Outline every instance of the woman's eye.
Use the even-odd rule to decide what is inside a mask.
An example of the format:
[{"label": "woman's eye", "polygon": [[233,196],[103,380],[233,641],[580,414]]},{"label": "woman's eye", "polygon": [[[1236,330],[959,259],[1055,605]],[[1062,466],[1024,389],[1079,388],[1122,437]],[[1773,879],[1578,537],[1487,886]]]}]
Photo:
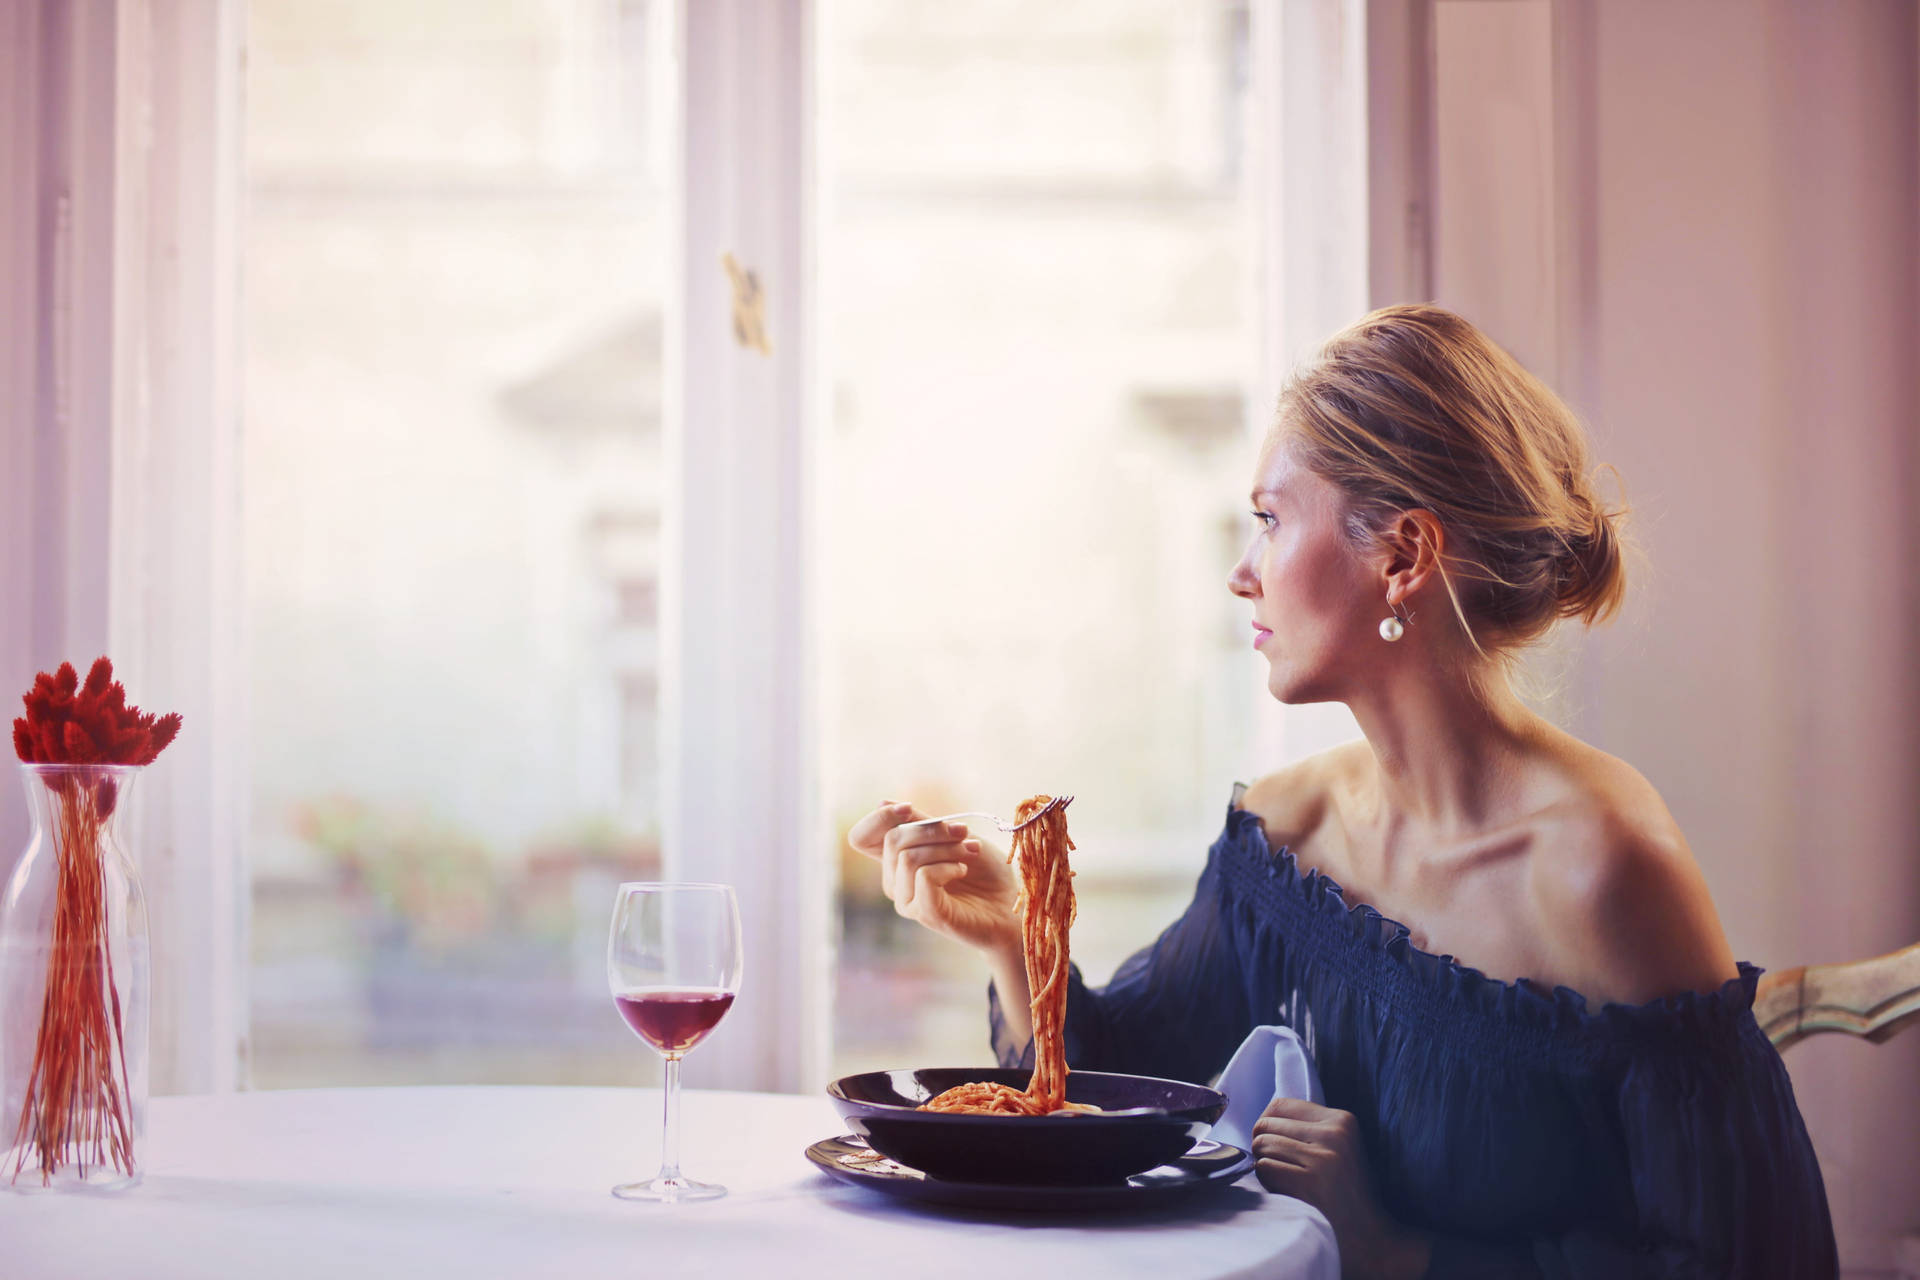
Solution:
[{"label": "woman's eye", "polygon": [[1251,513],[1255,520],[1264,528],[1270,529],[1274,523],[1274,518],[1271,514],[1261,511],[1256,510]]}]

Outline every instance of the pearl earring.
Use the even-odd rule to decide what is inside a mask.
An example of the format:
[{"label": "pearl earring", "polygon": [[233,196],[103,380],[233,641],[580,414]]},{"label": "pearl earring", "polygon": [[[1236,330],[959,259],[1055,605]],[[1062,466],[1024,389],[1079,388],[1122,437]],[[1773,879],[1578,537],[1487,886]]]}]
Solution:
[{"label": "pearl earring", "polygon": [[[1395,642],[1401,639],[1405,632],[1405,626],[1391,602],[1389,602],[1390,616],[1382,620],[1379,626],[1379,633],[1384,641]],[[1412,621],[1413,613],[1409,610],[1406,616],[1406,622]]]}]

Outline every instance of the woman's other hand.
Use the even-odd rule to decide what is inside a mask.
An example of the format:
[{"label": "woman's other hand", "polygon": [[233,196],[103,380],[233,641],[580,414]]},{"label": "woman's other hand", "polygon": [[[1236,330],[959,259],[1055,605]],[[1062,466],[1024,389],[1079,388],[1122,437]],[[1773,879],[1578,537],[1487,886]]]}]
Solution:
[{"label": "woman's other hand", "polygon": [[857,821],[848,834],[852,848],[880,862],[882,891],[891,899],[898,914],[947,936],[992,954],[1019,947],[1020,927],[1015,908],[1019,887],[1003,855],[969,836],[964,824],[905,827],[926,817],[908,804],[883,804]]},{"label": "woman's other hand", "polygon": [[1255,1126],[1251,1145],[1257,1178],[1271,1192],[1294,1196],[1322,1211],[1335,1231],[1345,1280],[1381,1280],[1425,1275],[1429,1262],[1432,1240],[1388,1217],[1375,1195],[1356,1118],[1350,1113],[1298,1099],[1274,1099]]}]

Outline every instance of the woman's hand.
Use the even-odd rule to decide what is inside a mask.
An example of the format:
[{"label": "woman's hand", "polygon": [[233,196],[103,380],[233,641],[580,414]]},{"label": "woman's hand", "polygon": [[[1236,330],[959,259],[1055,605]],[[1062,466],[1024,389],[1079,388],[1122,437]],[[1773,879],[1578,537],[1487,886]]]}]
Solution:
[{"label": "woman's hand", "polygon": [[852,848],[880,862],[882,888],[900,915],[947,936],[993,954],[1020,947],[1020,924],[1014,909],[1019,890],[1010,866],[998,852],[968,837],[968,829],[961,823],[903,829],[903,825],[926,817],[907,804],[885,804],[859,819],[848,834]]},{"label": "woman's hand", "polygon": [[1431,1251],[1431,1239],[1390,1219],[1375,1197],[1356,1118],[1350,1113],[1295,1099],[1274,1099],[1254,1127],[1252,1145],[1258,1179],[1269,1191],[1296,1197],[1322,1211],[1335,1230],[1345,1280],[1369,1280],[1405,1277],[1415,1280],[1426,1272]]}]

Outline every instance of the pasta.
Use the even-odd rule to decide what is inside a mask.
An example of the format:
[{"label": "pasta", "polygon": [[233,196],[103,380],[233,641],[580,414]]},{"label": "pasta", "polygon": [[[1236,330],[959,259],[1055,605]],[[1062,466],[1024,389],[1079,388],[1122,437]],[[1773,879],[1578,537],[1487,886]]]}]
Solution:
[{"label": "pasta", "polygon": [[[1075,847],[1067,832],[1064,809],[1057,809],[1015,833],[1008,859],[1016,863],[1021,881],[1015,910],[1021,915],[1024,959],[1030,990],[1036,1066],[1026,1091],[991,1082],[966,1083],[943,1092],[919,1109],[958,1113],[1017,1115],[1044,1115],[1063,1110],[1084,1111],[1097,1109],[1064,1100],[1066,1075],[1063,1030],[1068,981],[1069,952],[1068,937],[1077,911],[1067,853]],[[1051,799],[1040,794],[1022,802],[1016,809],[1016,821],[1024,821]]]}]

